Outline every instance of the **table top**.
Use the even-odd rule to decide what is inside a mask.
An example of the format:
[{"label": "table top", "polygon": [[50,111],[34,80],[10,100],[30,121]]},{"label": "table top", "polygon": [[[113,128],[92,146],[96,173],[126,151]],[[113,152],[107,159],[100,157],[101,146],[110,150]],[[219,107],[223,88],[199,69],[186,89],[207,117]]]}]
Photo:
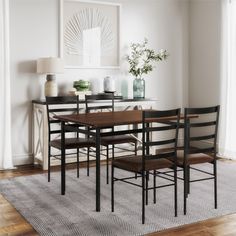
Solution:
[{"label": "table top", "polygon": [[[96,128],[104,128],[110,126],[117,126],[122,125],[137,124],[142,123],[142,110],[133,110],[129,111],[121,111],[109,112],[89,113],[79,114],[65,115],[55,116],[56,119],[67,122],[72,122],[87,126],[90,126]],[[161,118],[153,120],[154,121],[159,121],[176,120],[176,117],[163,117],[165,118]],[[188,117],[191,118],[196,118],[199,116],[193,115],[192,115]],[[185,116],[181,115],[181,119],[185,118],[183,117]]]},{"label": "table top", "polygon": [[[120,103],[121,102],[155,102],[158,100],[154,98],[127,98],[120,96],[115,96],[114,102],[116,103],[116,102]],[[40,100],[32,100],[33,105],[34,104],[37,104],[46,105],[46,101],[44,98],[43,100],[39,99]],[[80,99],[79,102],[80,104],[84,104],[85,102],[85,100],[84,99]]]}]

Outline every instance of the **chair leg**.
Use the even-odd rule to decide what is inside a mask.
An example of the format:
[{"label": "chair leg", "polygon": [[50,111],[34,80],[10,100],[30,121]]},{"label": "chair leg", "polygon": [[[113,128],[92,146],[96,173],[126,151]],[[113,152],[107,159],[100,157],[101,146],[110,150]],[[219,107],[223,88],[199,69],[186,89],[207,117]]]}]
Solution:
[{"label": "chair leg", "polygon": [[114,212],[114,167],[112,163],[111,174],[111,211]]},{"label": "chair leg", "polygon": [[147,171],[146,174],[146,205],[148,205],[148,187],[149,175],[149,171]]},{"label": "chair leg", "polygon": [[48,182],[50,182],[50,178],[51,166],[50,168],[51,164],[50,166],[51,155],[51,151],[49,146],[48,151]]},{"label": "chair leg", "polygon": [[77,148],[77,178],[79,178],[79,164],[80,166],[79,161],[79,148]]},{"label": "chair leg", "polygon": [[[137,142],[135,142],[135,146],[134,153],[136,157],[137,154]],[[139,174],[135,173],[135,179],[137,179],[137,175]]]},{"label": "chair leg", "polygon": [[184,167],[184,172],[183,170],[184,178],[184,215],[186,215],[186,211],[187,201],[187,170],[186,169],[188,168]]},{"label": "chair leg", "polygon": [[109,184],[109,144],[107,147],[106,162],[106,183]]},{"label": "chair leg", "polygon": [[153,177],[153,203],[156,204],[156,170],[154,170]]},{"label": "chair leg", "polygon": [[115,155],[114,150],[115,146],[113,144],[112,146],[112,158],[114,161],[114,157]]},{"label": "chair leg", "polygon": [[145,222],[145,173],[146,172],[142,171],[142,224],[146,223]]},{"label": "chair leg", "polygon": [[177,217],[178,207],[177,191],[177,168],[175,165],[174,170],[174,202],[175,206],[174,204],[175,212],[175,217]]},{"label": "chair leg", "polygon": [[190,166],[188,166],[187,169],[187,182],[188,180],[187,185],[187,198],[189,193],[190,195]]},{"label": "chair leg", "polygon": [[214,164],[214,201],[215,209],[217,209],[217,169],[216,162],[215,160],[213,166]]},{"label": "chair leg", "polygon": [[150,175],[148,170],[147,175],[147,179],[149,180]]},{"label": "chair leg", "polygon": [[87,151],[87,176],[89,176],[89,171],[90,165],[89,167],[90,162],[89,164],[90,159],[89,155],[90,153],[90,149],[88,146]]}]

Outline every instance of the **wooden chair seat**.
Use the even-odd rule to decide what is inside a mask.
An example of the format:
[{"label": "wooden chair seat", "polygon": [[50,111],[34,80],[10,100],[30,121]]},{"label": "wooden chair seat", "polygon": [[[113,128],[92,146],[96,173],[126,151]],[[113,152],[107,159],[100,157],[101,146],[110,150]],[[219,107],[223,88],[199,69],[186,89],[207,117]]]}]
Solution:
[{"label": "wooden chair seat", "polygon": [[[65,141],[65,148],[67,149],[71,149],[87,147],[95,146],[95,144],[94,140],[85,138],[66,138]],[[61,139],[56,139],[52,141],[51,140],[50,145],[53,147],[59,149],[61,149]]]},{"label": "wooden chair seat", "polygon": [[[213,157],[204,153],[197,153],[193,154],[189,154],[187,157],[187,165],[199,164],[204,163],[212,163],[214,159]],[[177,164],[179,167],[183,167],[184,165],[184,151],[182,147],[177,150]],[[165,153],[169,151],[170,151],[174,150],[170,148],[164,148],[162,149],[158,149],[156,150],[156,154]],[[167,158],[170,160],[172,160],[172,158]],[[195,149],[193,149],[193,150],[197,150]],[[191,149],[192,151],[192,147]]]},{"label": "wooden chair seat", "polygon": [[[204,153],[197,153],[195,154],[189,154],[187,157],[187,165],[191,165],[205,163],[212,163],[214,160],[215,159],[211,156]],[[183,167],[184,165],[184,151],[182,150],[178,150],[177,153],[177,165]]]},{"label": "wooden chair seat", "polygon": [[133,137],[128,135],[119,135],[115,136],[111,136],[103,137],[101,139],[101,144],[105,146],[110,145],[120,144],[127,143],[135,143],[137,142],[136,138]]},{"label": "wooden chair seat", "polygon": [[[139,156],[128,156],[120,158],[117,158],[112,161],[112,165],[115,167],[125,170],[135,172],[141,172],[142,170],[142,157],[141,155]],[[166,159],[155,159],[153,160],[146,160],[145,163],[145,171],[155,170],[159,169],[168,168],[172,168],[174,164],[170,161]]]}]

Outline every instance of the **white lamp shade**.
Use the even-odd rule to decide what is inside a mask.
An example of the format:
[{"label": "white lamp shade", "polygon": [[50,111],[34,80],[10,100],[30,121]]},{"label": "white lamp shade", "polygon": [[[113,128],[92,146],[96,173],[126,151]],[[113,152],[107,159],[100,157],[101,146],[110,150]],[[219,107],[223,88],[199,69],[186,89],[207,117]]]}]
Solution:
[{"label": "white lamp shade", "polygon": [[50,57],[46,58],[39,58],[37,61],[37,73],[47,74],[51,74],[64,73],[64,62],[62,58],[53,57]]}]

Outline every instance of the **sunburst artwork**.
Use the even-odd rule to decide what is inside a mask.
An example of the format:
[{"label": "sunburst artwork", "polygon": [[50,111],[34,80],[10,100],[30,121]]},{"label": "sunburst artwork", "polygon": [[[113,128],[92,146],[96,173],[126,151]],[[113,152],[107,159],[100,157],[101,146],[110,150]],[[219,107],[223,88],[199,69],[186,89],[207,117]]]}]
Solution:
[{"label": "sunburst artwork", "polygon": [[63,40],[63,53],[66,64],[75,67],[114,67],[119,65],[119,14],[119,8],[115,5],[107,5],[87,2],[65,1],[64,6],[64,17]]}]

